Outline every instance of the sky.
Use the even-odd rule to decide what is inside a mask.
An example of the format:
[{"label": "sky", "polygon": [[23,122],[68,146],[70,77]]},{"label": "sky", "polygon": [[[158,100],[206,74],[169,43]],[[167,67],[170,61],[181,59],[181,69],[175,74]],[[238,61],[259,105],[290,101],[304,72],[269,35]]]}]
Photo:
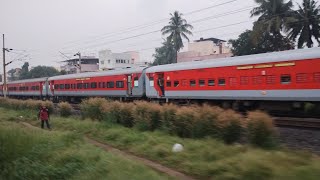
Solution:
[{"label": "sky", "polygon": [[[44,65],[58,67],[62,61],[68,58],[72,58],[75,53],[80,52],[84,56],[98,56],[99,50],[109,49],[114,52],[139,51],[141,61],[145,61],[149,62],[153,61],[152,55],[155,48],[161,46],[164,37],[161,34],[160,29],[168,23],[170,14],[176,10],[182,13],[185,19],[194,26],[193,35],[189,37],[192,42],[202,37],[205,38],[213,37],[226,40],[238,38],[236,37],[247,29],[252,29],[252,22],[257,18],[250,18],[250,11],[253,7],[257,6],[253,0],[0,0],[0,34],[5,34],[5,40],[6,48],[13,48],[11,52],[6,53],[6,62],[13,61],[8,67],[8,69],[14,68],[22,66],[24,62],[29,62],[30,66]],[[301,3],[302,0],[297,0],[293,2]],[[187,42],[186,46],[183,51],[187,50]],[[2,66],[0,72],[3,73]],[[2,35],[0,43],[2,44]]]}]

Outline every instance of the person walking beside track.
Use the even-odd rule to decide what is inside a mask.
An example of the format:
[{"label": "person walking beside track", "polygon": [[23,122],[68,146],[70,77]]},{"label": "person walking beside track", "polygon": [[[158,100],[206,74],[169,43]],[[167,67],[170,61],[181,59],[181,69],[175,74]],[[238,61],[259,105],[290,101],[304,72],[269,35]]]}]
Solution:
[{"label": "person walking beside track", "polygon": [[44,127],[44,123],[46,123],[47,128],[51,130],[49,122],[50,115],[49,117],[49,110],[45,107],[47,106],[42,105],[39,112],[38,117],[39,120],[40,118],[41,122],[41,126],[42,130]]}]

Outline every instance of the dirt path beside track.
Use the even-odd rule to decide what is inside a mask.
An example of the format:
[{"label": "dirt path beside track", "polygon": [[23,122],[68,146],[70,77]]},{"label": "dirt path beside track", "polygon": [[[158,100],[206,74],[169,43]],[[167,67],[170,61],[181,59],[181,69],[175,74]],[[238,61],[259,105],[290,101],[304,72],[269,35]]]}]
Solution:
[{"label": "dirt path beside track", "polygon": [[[87,142],[97,147],[101,148],[106,151],[123,157],[134,161],[139,162],[159,172],[164,173],[170,176],[174,177],[178,179],[185,180],[192,180],[195,178],[186,175],[186,174],[183,173],[167,167],[160,164],[156,162],[149,160],[145,158],[139,157],[132,154],[113,147],[113,146],[97,141],[87,136],[84,137],[84,138],[86,142]],[[20,122],[26,127],[35,129],[39,129],[41,128],[37,127],[25,122]]]}]

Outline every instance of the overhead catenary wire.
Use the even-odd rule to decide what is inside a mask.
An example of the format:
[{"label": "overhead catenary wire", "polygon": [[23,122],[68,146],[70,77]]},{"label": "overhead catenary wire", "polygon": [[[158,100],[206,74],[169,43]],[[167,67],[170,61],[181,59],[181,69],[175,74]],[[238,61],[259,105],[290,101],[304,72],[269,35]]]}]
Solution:
[{"label": "overhead catenary wire", "polygon": [[[164,18],[153,22],[140,25],[127,28],[126,28],[122,30],[116,31],[118,32],[113,32],[101,35],[94,37],[94,39],[90,41],[85,41],[86,43],[97,40],[97,38],[100,39],[105,39],[105,38],[120,34],[127,32],[130,32],[134,30],[137,30],[152,26],[159,23],[167,21],[170,18]],[[205,8],[200,9],[185,13],[184,15],[191,15],[195,13],[201,12],[206,10],[218,7],[238,1],[239,0],[232,0],[218,4],[213,5]],[[78,41],[73,41],[65,44],[73,44],[77,42],[81,42],[83,40],[76,40]]]}]

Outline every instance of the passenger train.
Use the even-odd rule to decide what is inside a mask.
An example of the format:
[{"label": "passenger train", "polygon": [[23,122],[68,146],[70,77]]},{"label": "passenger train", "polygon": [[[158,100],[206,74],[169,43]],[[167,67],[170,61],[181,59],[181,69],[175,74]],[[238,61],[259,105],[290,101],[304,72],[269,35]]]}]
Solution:
[{"label": "passenger train", "polygon": [[[267,104],[271,102],[285,102],[298,107],[304,102],[320,103],[320,48],[310,48],[245,56],[172,64],[149,67],[129,68],[125,69],[57,76],[46,78],[31,79],[9,82],[7,86],[7,96],[17,98],[47,98],[57,101],[63,100],[74,101],[89,97],[99,97],[118,98],[122,100],[139,99],[146,99],[160,101],[213,101],[222,102],[225,106],[232,105],[236,106],[242,104],[249,106],[253,104]],[[0,95],[3,95],[3,85],[0,85]]]}]

